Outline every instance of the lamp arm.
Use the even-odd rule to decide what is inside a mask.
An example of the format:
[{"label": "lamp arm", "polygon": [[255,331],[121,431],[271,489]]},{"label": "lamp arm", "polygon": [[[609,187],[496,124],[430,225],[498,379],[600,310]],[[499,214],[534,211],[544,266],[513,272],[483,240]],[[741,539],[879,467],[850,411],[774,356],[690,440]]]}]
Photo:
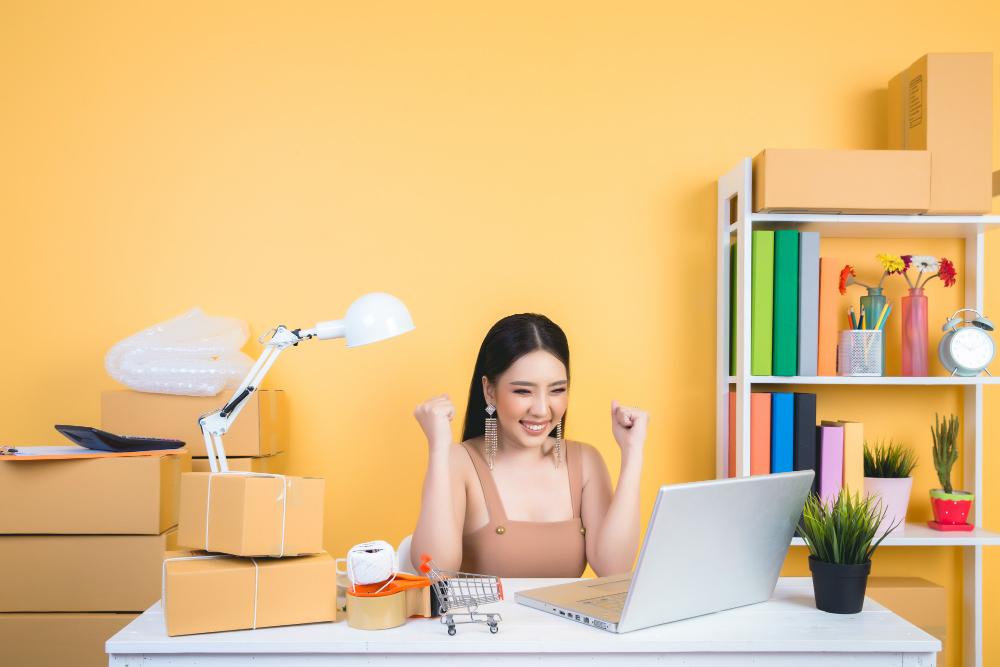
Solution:
[{"label": "lamp arm", "polygon": [[252,367],[243,381],[223,407],[213,412],[203,415],[199,419],[199,425],[205,441],[207,455],[212,472],[229,472],[228,465],[221,438],[229,429],[245,405],[248,399],[259,387],[262,380],[282,351],[314,336],[302,335],[300,330],[290,330],[280,324],[270,332],[271,338],[266,342],[264,350]]}]

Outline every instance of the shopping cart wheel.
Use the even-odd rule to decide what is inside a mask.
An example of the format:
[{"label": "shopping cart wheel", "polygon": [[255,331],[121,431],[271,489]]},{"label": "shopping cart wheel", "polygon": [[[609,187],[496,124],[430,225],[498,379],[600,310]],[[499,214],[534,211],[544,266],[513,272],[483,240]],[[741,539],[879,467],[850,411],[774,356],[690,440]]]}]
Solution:
[{"label": "shopping cart wheel", "polygon": [[448,633],[451,637],[455,635],[457,630],[454,626],[450,626],[449,628],[448,626]]},{"label": "shopping cart wheel", "polygon": [[489,624],[489,629],[492,634],[496,634],[498,631],[498,626],[495,624]]}]

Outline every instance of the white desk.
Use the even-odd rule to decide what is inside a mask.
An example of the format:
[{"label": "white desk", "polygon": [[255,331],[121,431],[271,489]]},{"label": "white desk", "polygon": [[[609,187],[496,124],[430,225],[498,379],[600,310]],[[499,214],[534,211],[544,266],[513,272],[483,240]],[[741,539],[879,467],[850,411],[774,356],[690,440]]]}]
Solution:
[{"label": "white desk", "polygon": [[503,581],[507,600],[482,608],[502,614],[499,634],[491,635],[484,624],[459,625],[456,637],[449,637],[439,619],[412,619],[402,627],[384,631],[358,631],[341,622],[175,637],[166,637],[159,602],[109,640],[106,645],[111,666],[204,665],[377,665],[389,667],[395,664],[434,666],[474,659],[476,664],[536,663],[544,655],[545,664],[577,665],[588,662],[699,666],[829,665],[919,667],[934,666],[941,642],[867,598],[861,614],[845,616],[824,613],[815,609],[811,580],[807,578],[781,579],[771,600],[764,603],[620,635],[605,632],[515,603],[515,591],[569,580],[511,579]]}]

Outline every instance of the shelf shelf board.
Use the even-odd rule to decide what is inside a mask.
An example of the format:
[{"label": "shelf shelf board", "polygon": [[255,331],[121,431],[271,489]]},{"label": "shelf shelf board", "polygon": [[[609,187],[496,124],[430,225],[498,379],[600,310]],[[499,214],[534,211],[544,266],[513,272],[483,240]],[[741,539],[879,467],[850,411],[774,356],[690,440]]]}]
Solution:
[{"label": "shelf shelf board", "polygon": [[[823,385],[844,385],[853,386],[862,385],[887,386],[955,386],[1000,385],[1000,376],[985,376],[969,377],[947,376],[911,377],[889,376],[863,377],[841,376],[750,376],[750,384]],[[733,376],[729,376],[727,381],[731,384],[735,384],[737,379]]]},{"label": "shelf shelf board", "polygon": [[[976,216],[900,215],[874,215],[799,213],[754,213],[750,215],[751,225],[762,224],[775,228],[789,228],[804,231],[817,231],[824,235],[834,237],[902,238],[940,238],[967,237],[980,232],[1000,228],[1000,216],[986,215]],[[729,227],[730,233],[736,233],[736,223]]]},{"label": "shelf shelf board", "polygon": [[[932,529],[924,523],[906,523],[904,531],[900,534],[891,534],[881,543],[880,547],[885,546],[1000,546],[1000,533],[990,531],[978,528],[968,532],[945,532]],[[792,538],[791,546],[805,546],[804,540],[797,536]]]}]

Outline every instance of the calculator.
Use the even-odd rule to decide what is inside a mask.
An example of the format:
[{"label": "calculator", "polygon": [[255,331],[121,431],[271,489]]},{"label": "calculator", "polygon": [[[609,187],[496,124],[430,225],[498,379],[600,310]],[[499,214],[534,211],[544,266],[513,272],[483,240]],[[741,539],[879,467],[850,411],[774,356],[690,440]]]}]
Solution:
[{"label": "calculator", "polygon": [[76,444],[89,449],[110,452],[135,452],[177,449],[185,446],[185,442],[180,440],[137,436],[126,436],[113,434],[93,427],[68,425],[55,425],[56,430]]}]

